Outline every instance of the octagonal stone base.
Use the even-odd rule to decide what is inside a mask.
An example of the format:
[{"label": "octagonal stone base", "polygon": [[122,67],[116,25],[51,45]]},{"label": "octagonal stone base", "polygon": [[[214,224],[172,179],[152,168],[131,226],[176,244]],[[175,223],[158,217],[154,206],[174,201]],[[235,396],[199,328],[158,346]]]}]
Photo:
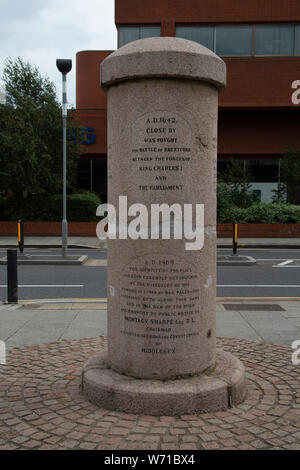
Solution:
[{"label": "octagonal stone base", "polygon": [[235,357],[227,352],[217,349],[217,363],[213,372],[206,373],[188,378],[179,378],[175,380],[164,381],[139,379],[119,374],[107,367],[107,352],[97,354],[88,360],[83,369],[82,376],[82,391],[90,401],[100,407],[108,409],[136,414],[140,414],[168,416],[186,414],[192,414],[225,410],[242,402],[246,394],[245,371],[243,364]]}]

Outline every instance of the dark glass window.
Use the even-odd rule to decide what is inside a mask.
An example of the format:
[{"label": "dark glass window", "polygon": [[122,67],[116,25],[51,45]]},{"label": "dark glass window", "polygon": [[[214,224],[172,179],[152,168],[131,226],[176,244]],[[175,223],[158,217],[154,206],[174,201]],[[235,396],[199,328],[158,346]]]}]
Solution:
[{"label": "dark glass window", "polygon": [[252,49],[252,25],[223,25],[221,26],[216,26],[216,54],[223,56],[232,56],[236,55],[241,56],[247,56],[251,55]]},{"label": "dark glass window", "polygon": [[256,25],[255,30],[256,30],[255,41],[255,55],[293,55],[293,25],[276,24],[278,25]]},{"label": "dark glass window", "polygon": [[300,55],[300,25],[296,25],[295,28],[295,55]]},{"label": "dark glass window", "polygon": [[91,170],[90,172],[91,166],[91,160],[88,158],[80,158],[78,165],[77,183],[77,187],[80,189],[91,190],[91,181],[90,176]]},{"label": "dark glass window", "polygon": [[278,159],[266,159],[260,158],[262,159],[246,159],[246,167],[251,173],[252,178],[250,179],[254,182],[263,182],[267,183],[274,182],[278,182]]},{"label": "dark glass window", "polygon": [[178,37],[194,41],[201,44],[209,49],[214,50],[214,26],[176,26],[176,37]]},{"label": "dark glass window", "polygon": [[101,203],[105,203],[107,200],[107,163],[106,158],[81,158],[79,161],[78,168],[77,185],[78,189],[82,189],[94,192],[101,198]]},{"label": "dark glass window", "polygon": [[151,37],[160,37],[160,25],[141,25],[139,26],[120,26],[118,29],[118,41],[119,47],[123,46],[126,44],[139,39]]},{"label": "dark glass window", "polygon": [[99,158],[93,160],[92,177],[92,191],[99,195],[101,199],[101,203],[107,202],[107,162],[106,158]]}]

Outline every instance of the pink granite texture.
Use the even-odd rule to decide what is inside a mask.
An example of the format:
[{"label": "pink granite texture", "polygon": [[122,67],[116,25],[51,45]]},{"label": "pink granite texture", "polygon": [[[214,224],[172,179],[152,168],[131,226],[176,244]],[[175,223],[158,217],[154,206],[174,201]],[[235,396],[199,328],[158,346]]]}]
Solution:
[{"label": "pink granite texture", "polygon": [[82,378],[83,391],[90,401],[99,406],[107,409],[132,413],[152,415],[175,415],[199,413],[205,413],[224,410],[241,403],[245,397],[245,372],[242,363],[228,352],[217,349],[217,366],[213,372],[190,378],[164,381],[156,380],[140,380],[119,374],[112,370],[107,368],[107,353],[100,353],[92,357],[85,365]]},{"label": "pink granite texture", "polygon": [[[101,65],[101,84],[108,96],[108,202],[118,210],[121,196],[126,196],[127,208],[132,207],[131,219],[127,215],[128,210],[124,207],[117,221],[117,237],[108,241],[108,352],[107,363],[109,370],[98,375],[95,371],[84,375],[84,389],[91,398],[100,396],[104,407],[103,395],[111,404],[113,390],[113,405],[119,409],[147,406],[159,414],[169,401],[176,410],[223,409],[228,406],[228,385],[218,378],[201,380],[197,378],[176,380],[176,386],[167,380],[196,375],[216,366],[216,186],[218,93],[226,84],[226,68],[224,62],[210,50],[193,42],[176,38],[149,38],[128,44],[106,58]],[[180,239],[148,239],[149,231],[160,228],[160,222],[152,218],[153,207],[162,204],[180,206],[182,213],[189,204],[195,217],[196,207],[204,206],[204,220],[201,226],[204,243],[196,250],[187,250],[187,236]],[[143,204],[147,211],[145,218],[149,225],[141,231],[137,240],[124,236],[128,219],[132,224],[140,212],[135,204]],[[159,380],[146,400],[143,388],[147,382],[135,381],[136,379]],[[237,373],[242,384],[243,368],[232,359],[233,373]],[[177,216],[174,222],[175,228],[186,228]],[[237,388],[239,397],[244,394],[242,385]],[[126,387],[117,393],[118,386]],[[175,406],[177,393],[179,406]],[[105,378],[107,385],[100,383]]]}]

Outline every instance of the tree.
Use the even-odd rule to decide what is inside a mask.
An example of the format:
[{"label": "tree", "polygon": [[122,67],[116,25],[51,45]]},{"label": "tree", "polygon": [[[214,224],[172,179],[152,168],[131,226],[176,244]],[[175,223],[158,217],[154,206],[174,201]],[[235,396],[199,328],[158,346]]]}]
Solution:
[{"label": "tree", "polygon": [[287,188],[287,202],[294,204],[300,204],[300,149],[297,145],[296,147],[287,147],[286,152],[283,157],[281,161],[281,181],[286,184]]},{"label": "tree", "polygon": [[272,203],[286,203],[287,201],[287,191],[286,184],[278,181],[277,188],[270,191],[273,193],[272,198]]},{"label": "tree", "polygon": [[218,182],[217,185],[217,220],[219,220],[222,215],[233,206],[232,198],[232,194],[230,189],[226,184],[222,182]]},{"label": "tree", "polygon": [[[15,61],[10,58],[6,60],[2,79],[5,85],[6,95],[6,103],[0,105],[0,186],[2,196],[13,195],[12,199],[20,205],[24,205],[30,200],[38,199],[60,193],[62,186],[62,128],[61,107],[57,99],[55,85],[48,79],[41,76],[37,67],[25,62],[19,57]],[[68,121],[67,154],[67,167],[68,189],[71,189],[76,180],[78,158],[81,152],[79,143],[74,140],[74,135],[80,134],[81,130],[72,117]]]},{"label": "tree", "polygon": [[[255,202],[257,202],[257,197],[251,188],[252,173],[248,169],[244,167],[244,162],[237,159],[230,158],[228,165],[224,172],[218,175],[219,182],[226,186],[230,194],[232,204],[242,208],[248,207]],[[228,192],[227,195],[228,198]]]}]

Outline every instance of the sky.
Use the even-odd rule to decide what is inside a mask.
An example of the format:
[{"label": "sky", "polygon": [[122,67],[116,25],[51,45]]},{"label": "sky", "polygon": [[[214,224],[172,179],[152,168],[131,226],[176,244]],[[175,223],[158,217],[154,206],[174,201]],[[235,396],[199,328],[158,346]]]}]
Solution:
[{"label": "sky", "polygon": [[[48,77],[56,86],[58,97],[61,101],[61,75],[56,66],[56,58],[72,59],[72,70],[67,76],[67,94],[69,106],[76,105],[75,93],[76,79],[76,52],[83,50],[115,50],[117,46],[117,32],[114,22],[114,0],[0,0],[0,78],[2,74],[6,57],[15,59],[19,56],[25,60],[38,67],[42,77]],[[0,82],[0,86],[4,84]]]}]

